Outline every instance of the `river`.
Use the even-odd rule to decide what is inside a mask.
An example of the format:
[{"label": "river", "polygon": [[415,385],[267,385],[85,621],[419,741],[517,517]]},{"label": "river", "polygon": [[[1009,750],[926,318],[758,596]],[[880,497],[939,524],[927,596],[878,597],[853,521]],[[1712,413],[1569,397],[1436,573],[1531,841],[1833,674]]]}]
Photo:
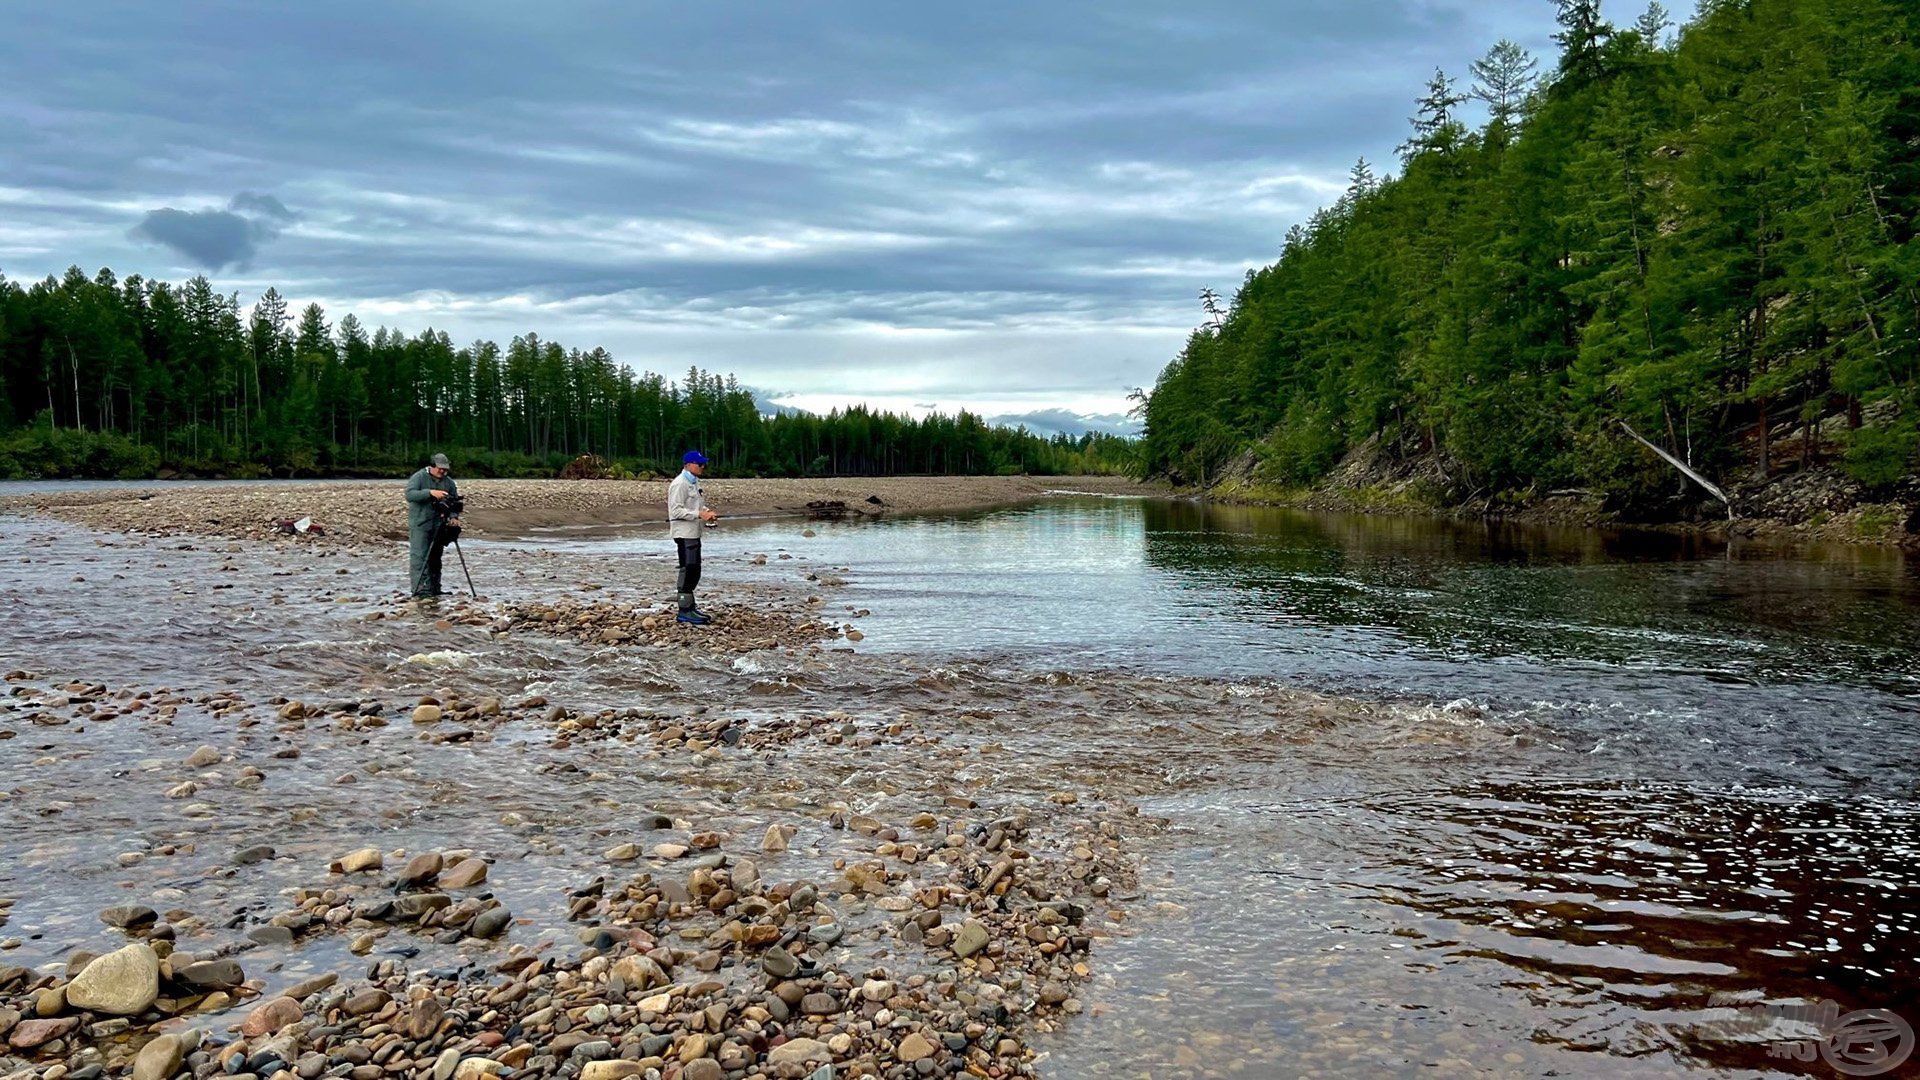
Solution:
[{"label": "river", "polygon": [[[1141,803],[1175,827],[1151,863],[1159,896],[1183,909],[1111,951],[1106,1009],[1064,1037],[1061,1052],[1089,1075],[1133,1075],[1144,1037],[1158,1032],[1163,1068],[1239,1062],[1242,1075],[1413,1069],[1432,1062],[1512,1074],[1666,1074],[1679,1068],[1794,1069],[1768,1041],[1721,1036],[1714,994],[1741,1004],[1838,1001],[1846,1010],[1896,1006],[1920,1021],[1920,867],[1920,566],[1884,548],[1733,546],[1670,533],[1556,529],[1103,498],[1066,500],[961,516],[818,527],[806,551],[847,571],[874,652],[934,656],[991,669],[1223,679],[1256,693],[1275,685],[1405,706],[1499,733],[1463,753],[1280,738],[1217,756],[1207,715],[1187,717],[1182,741],[1143,735],[1171,782]],[[1103,718],[1124,733],[1134,720],[1123,712]]]},{"label": "river", "polygon": [[[830,600],[865,632],[850,664],[698,663],[703,678],[747,677],[711,705],[764,715],[831,699],[852,709],[943,716],[976,757],[956,778],[1023,798],[1071,782],[1154,823],[1125,918],[1095,951],[1085,1011],[1040,1040],[1044,1076],[1487,1075],[1491,1076],[1834,1075],[1831,1059],[1783,1057],[1796,1030],[1742,1028],[1740,1009],[1825,1001],[1920,1020],[1920,800],[1920,573],[1897,551],[1718,545],[1683,536],[1311,514],[1117,498],[1069,497],[981,513],[840,523],[737,522],[710,535],[710,592],[812,576],[844,580]],[[446,652],[429,626],[362,619],[396,570],[389,556],[254,557],[236,545],[102,543],[80,529],[0,521],[13,573],[0,590],[15,614],[6,665],[288,693],[299,687],[413,692],[448,680],[438,655],[474,684],[619,704],[661,683],[662,666],[597,654],[583,665],[554,643]],[[560,531],[468,548],[489,597],[526,598],[602,580],[643,599],[667,571],[656,532]],[[43,815],[19,816],[0,848],[13,864],[0,883],[22,899],[8,932],[41,923],[48,957],[73,944],[97,901],[33,895],[92,842]],[[37,771],[6,750],[14,808],[73,782],[63,762],[150,761],[153,745],[74,751],[39,730]],[[540,771],[567,760],[519,742],[492,752],[488,812],[542,805]],[[397,828],[484,847],[449,780]],[[332,818],[405,794],[442,766],[424,754],[326,804]],[[558,913],[559,839],[527,855],[516,911]],[[308,817],[282,841],[337,853],[345,839]],[[345,748],[301,759],[314,784],[373,750]],[[741,776],[697,781],[731,790],[710,812],[747,814]],[[606,830],[592,790],[567,811],[581,828]],[[656,804],[687,776],[653,769],[642,781]],[[266,593],[309,600],[298,619],[276,619]],[[114,826],[149,845],[161,837],[130,814]],[[265,808],[238,818],[257,834],[276,825]]]}]

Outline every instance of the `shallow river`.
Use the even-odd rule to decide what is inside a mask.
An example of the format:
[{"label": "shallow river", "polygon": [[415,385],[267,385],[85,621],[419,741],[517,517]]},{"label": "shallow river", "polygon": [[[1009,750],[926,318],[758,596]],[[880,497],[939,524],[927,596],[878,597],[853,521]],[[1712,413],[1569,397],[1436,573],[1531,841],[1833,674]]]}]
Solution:
[{"label": "shallow river", "polygon": [[[1175,827],[1149,861],[1150,897],[1181,905],[1105,955],[1105,1002],[1061,1040],[1069,1075],[1141,1075],[1143,1057],[1166,1068],[1282,1076],[1296,1071],[1417,1072],[1426,1064],[1521,1075],[1660,1075],[1687,1068],[1826,1073],[1830,1062],[1794,1063],[1779,1040],[1726,1030],[1727,1004],[1839,1002],[1842,1011],[1891,1007],[1920,1022],[1920,567],[1894,551],[1736,547],[1658,533],[1608,533],[1088,498],[954,517],[817,526],[807,554],[848,569],[850,600],[872,610],[865,652],[946,656],[995,669],[1224,679],[1248,687],[1291,686],[1432,711],[1493,733],[1465,750],[1373,746],[1339,735],[1261,739],[1215,729],[1204,710],[1138,740],[1165,768],[1167,790],[1143,793],[1142,807]],[[1103,718],[1122,739],[1141,719],[1121,711]]]},{"label": "shallow river", "polygon": [[[1895,552],[1726,548],[1681,538],[1330,516],[1107,498],[1065,498],[987,513],[851,523],[730,523],[710,535],[709,590],[839,576],[827,613],[864,612],[858,664],[760,660],[675,665],[599,652],[583,664],[556,641],[453,647],[418,622],[362,622],[401,574],[393,558],[350,553],[297,562],[220,543],[112,544],[71,527],[0,520],[11,627],[1,663],[107,681],[341,696],[426,690],[453,678],[497,692],[615,705],[689,678],[712,679],[714,710],[765,713],[804,708],[952,716],[980,756],[953,779],[1031,800],[1070,782],[1165,822],[1149,839],[1130,918],[1096,949],[1086,1012],[1043,1040],[1046,1076],[1442,1076],[1871,1075],[1831,1047],[1796,1062],[1791,1028],[1741,1026],[1750,1006],[1835,1001],[1841,1012],[1881,1007],[1920,1022],[1920,571]],[[174,747],[81,745],[35,729],[35,771],[21,741],[0,747],[1,780],[13,793],[0,890],[22,898],[7,933],[39,929],[14,962],[40,962],[82,941],[101,889],[141,887],[109,864],[51,890],[44,875],[117,842],[163,840],[130,803],[87,832],[23,806],[64,796],[89,810],[66,763],[138,768]],[[346,790],[326,786],[339,770],[404,749],[379,743],[309,751],[298,761],[322,814],[286,828],[262,811],[249,827],[318,854],[347,848],[336,821],[426,792],[389,826],[416,843],[515,844],[480,817],[545,809],[555,790],[534,771],[572,768],[566,755],[514,741],[472,749],[488,781],[437,779],[425,753]],[[656,600],[668,571],[657,532],[599,531],[468,546],[484,593],[509,600],[611,582],[602,595]],[[597,851],[621,804],[657,803],[693,782],[703,814],[755,814],[754,774],[649,769],[612,783],[569,782],[570,822]],[[516,914],[554,914],[569,841],[557,833],[528,846]],[[835,784],[863,775],[823,754],[816,767]],[[872,758],[866,774],[917,766]]]}]

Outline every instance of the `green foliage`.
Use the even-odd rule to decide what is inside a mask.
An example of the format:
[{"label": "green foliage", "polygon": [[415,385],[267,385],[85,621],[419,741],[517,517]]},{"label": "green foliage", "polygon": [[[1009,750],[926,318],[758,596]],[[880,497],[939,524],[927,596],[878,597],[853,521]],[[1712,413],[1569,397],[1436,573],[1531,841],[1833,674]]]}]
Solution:
[{"label": "green foliage", "polygon": [[1480,131],[1462,127],[1452,80],[1438,73],[1419,96],[1402,174],[1377,181],[1362,163],[1345,195],[1289,234],[1277,262],[1249,273],[1229,305],[1194,332],[1145,400],[1139,470],[1179,481],[1202,481],[1249,447],[1261,454],[1260,478],[1285,485],[1312,482],[1347,448],[1375,440],[1389,455],[1437,454],[1462,495],[1587,486],[1625,505],[1673,497],[1673,472],[1619,432],[1622,419],[1709,472],[1748,462],[1761,477],[1813,446],[1771,447],[1768,434],[1785,419],[1806,423],[1879,403],[1904,424],[1866,428],[1851,438],[1844,462],[1855,475],[1885,485],[1913,473],[1913,418],[1920,410],[1920,8],[1890,0],[1710,0],[1676,36],[1658,6],[1628,29],[1609,25],[1591,0],[1557,0],[1563,52],[1544,85],[1533,82],[1534,60],[1506,41],[1473,66],[1473,95],[1491,115]]},{"label": "green foliage", "polygon": [[50,413],[42,412],[27,426],[0,438],[0,478],[13,479],[53,478],[150,478],[159,467],[159,453],[117,432],[92,432],[54,427]]},{"label": "green foliage", "polygon": [[1336,419],[1326,408],[1303,400],[1290,407],[1282,423],[1256,450],[1262,460],[1256,469],[1256,479],[1263,482],[1299,486],[1309,485],[1325,476],[1337,463],[1346,446]]},{"label": "green foliage", "polygon": [[319,305],[309,305],[295,318],[276,290],[268,289],[248,313],[200,276],[180,286],[102,272],[90,279],[77,269],[26,288],[0,277],[0,433],[37,416],[31,427],[0,440],[0,472],[10,476],[150,476],[161,470],[212,476],[382,476],[411,470],[433,451],[446,451],[465,476],[547,477],[580,454],[596,454],[631,475],[672,473],[685,449],[698,446],[715,459],[717,475],[1086,473],[1129,469],[1134,453],[1127,440],[1096,436],[1043,438],[1023,430],[995,427],[968,413],[911,418],[856,407],[823,415],[762,415],[751,394],[730,378],[692,369],[677,383],[622,367],[604,349],[574,350],[532,334],[457,348],[446,334],[430,329],[412,337],[379,327],[370,332],[350,313],[331,326]]},{"label": "green foliage", "polygon": [[1852,477],[1868,487],[1881,487],[1893,484],[1912,473],[1916,452],[1920,447],[1920,433],[1912,421],[1884,426],[1868,426],[1853,432],[1848,440],[1844,460],[1845,469]]}]

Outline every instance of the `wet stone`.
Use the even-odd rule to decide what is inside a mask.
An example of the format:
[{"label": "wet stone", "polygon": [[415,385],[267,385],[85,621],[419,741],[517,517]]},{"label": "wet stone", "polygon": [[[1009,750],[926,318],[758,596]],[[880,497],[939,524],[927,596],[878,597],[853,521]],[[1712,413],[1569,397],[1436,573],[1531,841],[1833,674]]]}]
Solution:
[{"label": "wet stone", "polygon": [[764,954],[761,963],[762,969],[768,974],[776,978],[790,978],[798,972],[799,964],[796,958],[784,949],[773,949]]},{"label": "wet stone", "polygon": [[440,872],[438,883],[441,888],[458,889],[471,888],[486,881],[488,874],[488,867],[485,861],[478,858],[467,858]]},{"label": "wet stone", "polygon": [[152,908],[141,905],[123,905],[104,909],[100,913],[100,920],[110,926],[129,931],[135,931],[151,925],[157,920],[157,914]]},{"label": "wet stone", "polygon": [[396,883],[400,888],[416,888],[433,882],[443,866],[442,856],[436,852],[426,852],[412,857],[398,875]]}]

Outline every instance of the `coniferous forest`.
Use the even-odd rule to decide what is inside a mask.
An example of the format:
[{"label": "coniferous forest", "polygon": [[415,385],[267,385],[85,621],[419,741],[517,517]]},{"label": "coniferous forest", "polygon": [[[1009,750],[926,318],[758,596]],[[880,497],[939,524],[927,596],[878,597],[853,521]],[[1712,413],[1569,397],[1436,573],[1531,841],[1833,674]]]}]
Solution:
[{"label": "coniferous forest", "polygon": [[1575,487],[1628,507],[1672,496],[1678,475],[1625,433],[1626,424],[1708,475],[1747,484],[1812,466],[1841,470],[1869,491],[1912,483],[1920,424],[1920,5],[1892,0],[1706,0],[1690,24],[1675,28],[1658,4],[1631,25],[1609,23],[1597,0],[1559,0],[1559,56],[1540,60],[1503,41],[1459,77],[1437,72],[1419,99],[1396,175],[1385,179],[1361,161],[1345,196],[1287,235],[1278,262],[1250,273],[1228,303],[1203,293],[1208,316],[1145,400],[1144,469],[1181,482],[1210,483],[1226,472],[1280,489],[1310,488],[1363,448],[1370,460],[1428,461],[1454,500],[1476,491],[1518,502],[1558,487]]},{"label": "coniferous forest", "polygon": [[309,304],[296,317],[273,288],[248,310],[200,276],[180,286],[102,271],[92,278],[77,268],[25,288],[0,276],[0,477],[145,477],[175,473],[229,477],[392,475],[415,467],[432,451],[446,450],[465,475],[549,476],[583,453],[603,458],[613,474],[671,473],[687,447],[703,448],[721,476],[1116,472],[1127,465],[1132,444],[1111,437],[1049,438],[988,424],[971,414],[906,417],[856,406],[823,416],[801,413],[762,414],[752,394],[731,379],[693,370],[677,382],[625,368],[602,348],[581,352],[529,333],[502,347],[488,340],[457,347],[444,332],[369,331],[350,313],[331,326],[322,308]]}]

